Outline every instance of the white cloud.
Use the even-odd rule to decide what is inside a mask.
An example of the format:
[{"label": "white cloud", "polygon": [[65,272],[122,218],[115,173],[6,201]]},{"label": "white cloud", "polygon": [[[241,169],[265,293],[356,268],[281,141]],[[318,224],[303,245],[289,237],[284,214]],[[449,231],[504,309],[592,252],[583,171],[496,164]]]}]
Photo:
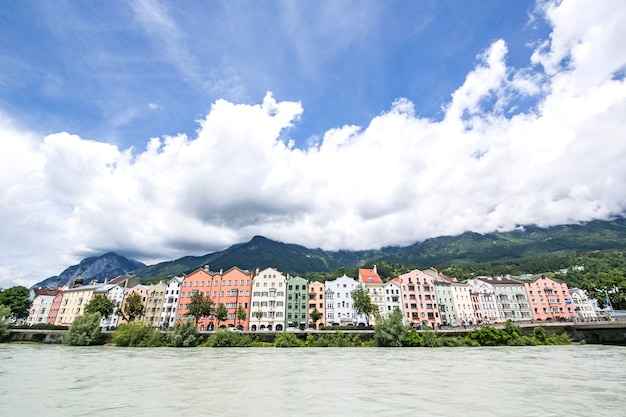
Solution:
[{"label": "white cloud", "polygon": [[[399,99],[366,126],[344,126],[329,130],[307,149],[294,149],[288,142],[289,132],[304,111],[300,103],[276,100],[270,93],[256,106],[217,100],[193,137],[182,135],[152,139],[144,150],[125,150],[62,132],[41,138],[13,127],[5,118],[0,125],[3,147],[0,157],[0,218],[1,226],[0,283],[35,281],[53,274],[86,255],[114,249],[150,262],[217,250],[258,234],[311,247],[358,249],[413,242],[437,235],[514,229],[518,224],[548,225],[601,218],[625,212],[626,204],[626,143],[623,139],[626,117],[626,83],[611,74],[626,65],[626,53],[612,40],[625,38],[626,17],[619,1],[588,4],[565,2],[545,8],[554,25],[551,41],[543,45],[527,68],[515,69],[506,66],[507,43],[498,39],[480,55],[476,67],[450,98],[443,121],[433,121],[416,116],[411,101]],[[504,110],[519,96],[533,97],[539,102],[529,111],[511,115]],[[558,64],[571,55],[567,68]]]}]

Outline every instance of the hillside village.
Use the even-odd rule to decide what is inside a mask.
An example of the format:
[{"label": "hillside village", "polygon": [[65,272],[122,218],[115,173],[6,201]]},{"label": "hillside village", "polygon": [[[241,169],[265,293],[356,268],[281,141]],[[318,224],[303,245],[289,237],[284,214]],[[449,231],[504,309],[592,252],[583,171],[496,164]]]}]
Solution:
[{"label": "hillside village", "polygon": [[[477,277],[464,282],[445,276],[435,269],[413,270],[385,281],[379,275],[375,266],[371,269],[359,268],[356,277],[341,276],[325,282],[309,281],[301,277],[284,274],[273,268],[251,271],[233,267],[226,271],[211,271],[208,265],[187,275],[176,277],[151,285],[142,285],[138,277],[128,274],[101,283],[93,282],[86,284],[79,279],[72,284],[54,290],[31,289],[33,300],[26,323],[30,325],[43,324],[67,326],[84,313],[85,306],[95,297],[102,296],[112,300],[117,307],[114,314],[101,320],[101,328],[112,329],[132,319],[143,322],[151,327],[165,330],[191,317],[189,307],[193,296],[200,294],[210,299],[214,308],[219,306],[228,312],[222,318],[212,315],[196,318],[198,331],[211,331],[217,328],[234,328],[245,331],[284,331],[290,329],[320,329],[326,326],[364,326],[374,324],[377,316],[386,317],[396,309],[401,309],[405,324],[418,328],[441,328],[512,321],[518,322],[592,321],[604,318],[595,299],[589,299],[583,290],[568,287],[567,282],[541,274],[510,277]],[[363,288],[379,312],[366,316],[355,309],[352,293]],[[141,299],[143,313],[133,319],[122,314],[131,295]]]}]

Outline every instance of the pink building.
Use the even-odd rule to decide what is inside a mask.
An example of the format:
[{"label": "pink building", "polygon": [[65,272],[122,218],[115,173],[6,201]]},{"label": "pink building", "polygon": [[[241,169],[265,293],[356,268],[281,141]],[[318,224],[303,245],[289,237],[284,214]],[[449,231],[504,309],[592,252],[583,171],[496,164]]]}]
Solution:
[{"label": "pink building", "polygon": [[568,287],[565,281],[549,277],[542,274],[529,280],[525,279],[523,280],[530,304],[532,316],[535,321],[558,321],[562,319],[570,319],[575,318],[576,314]]},{"label": "pink building", "polygon": [[401,294],[401,300],[405,323],[415,326],[425,325],[436,329],[441,322],[436,294],[435,278],[427,274],[420,270],[413,270],[390,280],[400,288]]}]

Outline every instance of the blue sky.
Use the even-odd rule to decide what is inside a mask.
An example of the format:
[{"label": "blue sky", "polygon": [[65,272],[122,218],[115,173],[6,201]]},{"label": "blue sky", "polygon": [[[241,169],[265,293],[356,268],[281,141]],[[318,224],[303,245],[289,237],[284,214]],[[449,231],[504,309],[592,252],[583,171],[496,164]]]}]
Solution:
[{"label": "blue sky", "polygon": [[454,1],[423,1],[259,2],[243,1],[211,2],[59,2],[25,1],[5,3],[1,12],[0,45],[3,61],[0,86],[0,107],[20,124],[45,134],[66,131],[88,139],[143,149],[150,138],[181,133],[193,134],[198,127],[196,120],[207,114],[213,101],[221,98],[238,103],[256,103],[270,90],[278,100],[301,101],[305,113],[287,134],[301,147],[327,130],[347,124],[365,125],[375,116],[388,109],[393,101],[401,96],[414,102],[418,115],[441,120],[443,106],[474,65],[478,54],[496,39],[506,39],[509,46],[508,65],[525,65],[532,52],[531,45],[548,34],[543,20],[530,18],[535,8],[534,1],[483,1],[464,4]]},{"label": "blue sky", "polygon": [[528,224],[546,226],[622,216],[626,208],[626,48],[626,5],[621,1],[378,1],[170,2],[159,0],[105,2],[35,1],[5,2],[0,10],[0,281],[0,286],[30,285],[88,257],[111,251],[149,263],[212,252],[260,235],[280,241],[327,249],[368,249],[391,245],[406,245],[437,236],[510,230]]}]

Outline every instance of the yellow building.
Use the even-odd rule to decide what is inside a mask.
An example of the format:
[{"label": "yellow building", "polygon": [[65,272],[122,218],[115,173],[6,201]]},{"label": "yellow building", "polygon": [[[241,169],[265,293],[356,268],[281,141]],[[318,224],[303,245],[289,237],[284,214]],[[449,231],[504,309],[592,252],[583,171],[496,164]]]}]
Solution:
[{"label": "yellow building", "polygon": [[94,291],[97,287],[96,285],[86,285],[88,286],[77,285],[77,286],[63,290],[63,296],[55,323],[57,325],[62,325],[69,326],[74,321],[76,317],[81,316],[84,312],[85,307],[93,297]]},{"label": "yellow building", "polygon": [[144,323],[154,328],[159,327],[160,319],[164,302],[165,295],[167,284],[162,281],[157,284],[150,285],[148,288],[146,302],[145,306]]}]

